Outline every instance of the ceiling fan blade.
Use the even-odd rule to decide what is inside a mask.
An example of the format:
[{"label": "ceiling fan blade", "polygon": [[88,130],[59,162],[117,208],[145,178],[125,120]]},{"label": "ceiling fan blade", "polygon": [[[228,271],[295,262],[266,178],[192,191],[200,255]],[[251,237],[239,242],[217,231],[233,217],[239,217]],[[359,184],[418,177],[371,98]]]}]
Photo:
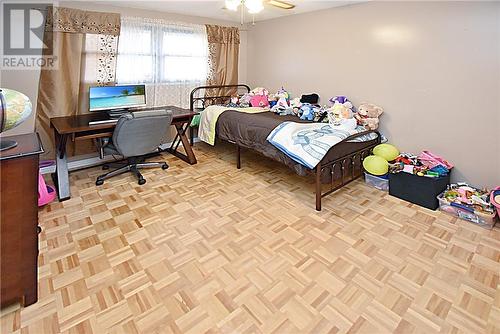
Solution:
[{"label": "ceiling fan blade", "polygon": [[290,10],[296,7],[295,6],[295,5],[282,1],[278,0],[268,0],[267,3],[267,4],[283,9]]}]

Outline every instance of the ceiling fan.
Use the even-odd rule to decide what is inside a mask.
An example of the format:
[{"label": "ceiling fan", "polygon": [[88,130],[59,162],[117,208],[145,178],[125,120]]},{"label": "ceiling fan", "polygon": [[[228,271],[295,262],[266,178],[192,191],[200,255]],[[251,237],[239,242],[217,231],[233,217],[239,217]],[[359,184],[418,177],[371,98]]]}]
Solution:
[{"label": "ceiling fan", "polygon": [[270,5],[281,9],[290,10],[296,7],[293,4],[279,0],[225,0],[225,8],[233,11],[237,11],[239,7],[246,7],[250,14],[256,14],[264,9],[264,4]]}]

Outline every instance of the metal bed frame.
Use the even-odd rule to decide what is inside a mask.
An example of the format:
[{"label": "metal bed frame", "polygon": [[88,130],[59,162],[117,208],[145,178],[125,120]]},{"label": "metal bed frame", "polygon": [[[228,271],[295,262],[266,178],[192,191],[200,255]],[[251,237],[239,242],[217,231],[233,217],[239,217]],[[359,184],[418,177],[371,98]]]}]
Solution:
[{"label": "metal bed frame", "polygon": [[[374,143],[352,152],[332,161],[321,161],[315,169],[311,169],[310,173],[315,175],[315,206],[317,211],[321,211],[322,205],[322,198],[332,193],[355,180],[363,175],[362,163],[365,157],[371,154],[374,147],[380,143],[381,137],[377,131],[369,130],[348,137],[341,141],[337,145],[351,141],[359,137],[372,133],[377,133],[377,138]],[[203,109],[210,105],[217,104],[224,104],[229,102],[231,96],[224,92],[222,95],[210,94],[208,90],[220,90],[218,91],[232,90],[237,92],[243,90],[250,93],[250,89],[249,85],[240,84],[236,85],[203,86],[195,88],[190,95],[190,109],[193,111]],[[234,142],[230,142],[236,145],[237,161],[237,168],[241,170],[241,146]],[[321,182],[326,174],[329,178],[330,182]],[[193,138],[193,132],[191,128],[191,138]],[[323,190],[325,183],[327,189]]]}]

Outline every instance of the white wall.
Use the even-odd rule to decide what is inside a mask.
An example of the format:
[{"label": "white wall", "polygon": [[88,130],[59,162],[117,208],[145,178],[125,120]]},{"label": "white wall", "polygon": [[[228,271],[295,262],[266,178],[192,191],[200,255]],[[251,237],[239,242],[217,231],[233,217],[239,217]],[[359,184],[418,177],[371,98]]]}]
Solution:
[{"label": "white wall", "polygon": [[418,153],[423,149],[428,149],[445,157],[457,166],[452,175],[454,180],[465,180],[477,185],[492,186],[500,184],[500,2],[394,2],[390,1],[366,3],[280,18],[259,23],[250,29],[248,63],[250,84],[275,90],[283,86],[295,94],[318,92],[324,104],[333,95],[348,95],[356,105],[364,101],[378,104],[386,109],[381,121],[381,130],[400,150]]}]

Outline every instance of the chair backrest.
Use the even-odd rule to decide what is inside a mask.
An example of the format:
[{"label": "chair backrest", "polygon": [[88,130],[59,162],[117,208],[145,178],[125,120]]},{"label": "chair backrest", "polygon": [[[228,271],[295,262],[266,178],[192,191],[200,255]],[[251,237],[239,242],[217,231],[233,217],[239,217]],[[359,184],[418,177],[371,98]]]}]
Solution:
[{"label": "chair backrest", "polygon": [[151,111],[143,111],[128,113],[121,116],[118,121],[113,134],[113,144],[118,152],[124,157],[131,157],[138,156],[150,153],[157,149],[166,133],[172,121],[172,112],[167,110],[153,110]]}]

